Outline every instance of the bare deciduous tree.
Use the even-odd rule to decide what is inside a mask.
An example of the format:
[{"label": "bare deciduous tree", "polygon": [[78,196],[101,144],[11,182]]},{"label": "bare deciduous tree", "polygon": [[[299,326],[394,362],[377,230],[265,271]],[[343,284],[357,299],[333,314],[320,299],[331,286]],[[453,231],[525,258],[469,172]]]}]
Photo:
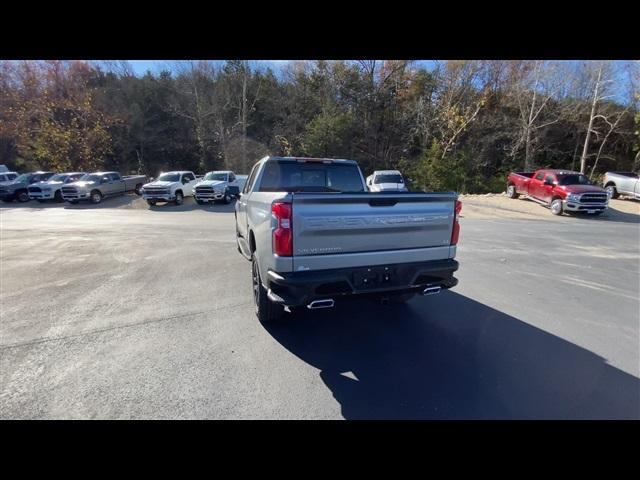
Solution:
[{"label": "bare deciduous tree", "polygon": [[611,62],[598,62],[594,64],[590,63],[584,63],[587,76],[590,80],[592,94],[591,95],[589,120],[582,152],[580,164],[580,172],[584,174],[587,167],[586,163],[588,155],[589,144],[593,133],[600,134],[593,128],[596,120],[601,119],[611,125],[606,116],[599,112],[600,104],[605,100],[614,97],[610,92],[610,88],[614,80],[613,66]]},{"label": "bare deciduous tree", "polygon": [[514,157],[524,144],[525,155],[524,168],[525,172],[531,169],[534,153],[536,132],[541,129],[557,122],[562,118],[562,112],[556,111],[553,115],[548,115],[550,103],[560,96],[564,80],[561,66],[558,62],[540,61],[510,61],[509,94],[518,108],[519,114],[519,134],[512,147],[511,153]]}]

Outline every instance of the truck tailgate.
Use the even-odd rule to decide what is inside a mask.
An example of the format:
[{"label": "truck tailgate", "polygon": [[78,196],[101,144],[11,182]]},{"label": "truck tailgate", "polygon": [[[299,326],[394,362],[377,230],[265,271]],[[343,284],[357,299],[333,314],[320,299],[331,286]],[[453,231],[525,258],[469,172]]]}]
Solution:
[{"label": "truck tailgate", "polygon": [[345,194],[321,193],[297,193],[292,195],[293,211],[293,235],[294,271],[298,268],[295,257],[350,254],[399,250],[422,249],[430,247],[447,247],[450,243],[454,217],[456,193],[401,193],[393,194],[367,193]]}]

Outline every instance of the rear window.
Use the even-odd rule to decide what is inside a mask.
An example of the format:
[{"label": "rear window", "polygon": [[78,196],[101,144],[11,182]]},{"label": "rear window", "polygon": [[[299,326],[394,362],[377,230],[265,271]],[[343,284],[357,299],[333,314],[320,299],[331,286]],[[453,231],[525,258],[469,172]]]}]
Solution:
[{"label": "rear window", "polygon": [[356,164],[328,164],[313,162],[283,162],[271,161],[266,164],[260,185],[259,191],[296,191],[319,192],[325,191],[348,192],[363,192],[364,188],[359,169]]},{"label": "rear window", "polygon": [[403,179],[401,175],[397,174],[381,174],[376,176],[374,182],[375,184],[392,183],[403,183]]},{"label": "rear window", "polygon": [[584,175],[580,174],[570,174],[568,175],[558,175],[559,184],[564,186],[569,185],[590,185],[594,184]]}]

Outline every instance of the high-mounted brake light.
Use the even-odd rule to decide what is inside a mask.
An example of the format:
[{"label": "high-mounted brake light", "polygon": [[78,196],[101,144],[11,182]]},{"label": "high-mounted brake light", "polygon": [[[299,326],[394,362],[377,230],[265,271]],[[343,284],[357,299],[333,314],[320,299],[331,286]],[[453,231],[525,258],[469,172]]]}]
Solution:
[{"label": "high-mounted brake light", "polygon": [[276,227],[273,231],[272,236],[272,245],[273,253],[279,256],[292,256],[293,250],[292,215],[292,204],[284,202],[273,202],[271,209],[272,217],[276,220]]},{"label": "high-mounted brake light", "polygon": [[459,239],[460,227],[458,217],[462,207],[461,201],[456,200],[454,210],[454,220],[452,233],[451,238],[450,245],[457,245]]}]

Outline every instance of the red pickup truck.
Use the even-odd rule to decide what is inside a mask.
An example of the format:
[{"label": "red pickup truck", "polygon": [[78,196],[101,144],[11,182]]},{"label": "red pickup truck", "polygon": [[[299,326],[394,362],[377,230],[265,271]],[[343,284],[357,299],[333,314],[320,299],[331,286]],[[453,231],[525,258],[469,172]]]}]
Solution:
[{"label": "red pickup truck", "polygon": [[524,195],[537,202],[549,207],[553,215],[560,215],[564,212],[579,212],[598,215],[608,208],[608,195],[604,189],[593,184],[585,175],[572,171],[545,169],[541,169],[534,172],[514,172],[509,174],[507,180],[507,195],[514,199]]}]

